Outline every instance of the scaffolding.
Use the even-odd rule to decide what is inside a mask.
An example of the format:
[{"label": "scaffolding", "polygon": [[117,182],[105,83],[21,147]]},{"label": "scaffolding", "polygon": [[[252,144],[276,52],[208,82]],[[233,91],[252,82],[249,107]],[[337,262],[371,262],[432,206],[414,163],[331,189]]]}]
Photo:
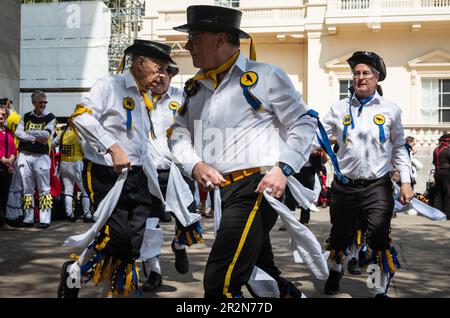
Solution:
[{"label": "scaffolding", "polygon": [[[133,40],[138,37],[139,32],[143,26],[143,18],[145,14],[145,0],[102,0],[111,9],[111,36],[108,50],[109,68],[109,72],[113,73],[117,70],[123,55],[125,48],[132,44]],[[67,2],[67,0],[22,0],[22,3],[44,3]]]},{"label": "scaffolding", "polygon": [[143,18],[145,14],[145,1],[135,0],[112,0],[108,1],[103,1],[108,5],[111,10],[112,17],[111,30],[111,36],[109,48],[109,67],[110,73],[114,73],[117,69],[122,58],[125,48],[132,44],[133,40],[137,38],[139,32],[142,28],[143,24]]}]

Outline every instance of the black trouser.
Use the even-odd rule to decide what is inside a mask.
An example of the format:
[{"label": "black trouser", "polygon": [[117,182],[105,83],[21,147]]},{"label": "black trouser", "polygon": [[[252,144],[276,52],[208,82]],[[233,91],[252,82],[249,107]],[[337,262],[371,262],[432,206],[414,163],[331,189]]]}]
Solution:
[{"label": "black trouser", "polygon": [[[331,236],[330,249],[337,251],[345,251],[353,242],[359,225],[365,225],[367,229],[367,244],[373,250],[377,251],[389,249],[389,236],[390,224],[394,208],[393,189],[389,174],[367,185],[343,185],[335,179],[332,183],[331,190],[331,194],[332,198],[330,208],[330,214],[332,226],[330,236]],[[366,220],[361,220],[362,216]]]},{"label": "black trouser", "polygon": [[212,298],[241,295],[241,287],[247,283],[255,265],[262,269],[275,279],[280,278],[280,272],[275,265],[269,233],[277,219],[278,215],[269,205],[263,196],[259,208],[255,207],[259,194],[254,191],[264,175],[255,174],[233,183],[221,189],[222,209],[222,216],[219,229],[208,259],[205,270],[204,281],[205,297]]},{"label": "black trouser", "polygon": [[0,218],[0,226],[4,225],[6,222],[6,209],[9,192],[11,184],[12,176],[8,171],[7,167],[2,163],[0,163]]},{"label": "black trouser", "polygon": [[[314,190],[314,188],[316,169],[313,167],[302,167],[300,172],[293,175],[303,186],[309,189]],[[297,207],[297,203],[295,199],[292,195],[289,188],[287,186],[285,194],[285,205],[291,210],[295,211],[296,207]],[[310,211],[309,206],[306,210],[301,206],[300,223],[304,224],[308,224],[310,220]]]},{"label": "black trouser", "polygon": [[434,207],[435,207],[445,213],[448,219],[450,219],[450,173],[449,169],[436,169],[435,176],[434,174],[435,179],[435,183],[437,194],[435,198]]},{"label": "black trouser", "polygon": [[[116,257],[127,263],[132,263],[139,258],[146,222],[151,210],[151,196],[148,187],[147,177],[144,172],[142,167],[138,166],[133,166],[131,171],[129,171],[120,196],[116,206],[97,239],[97,243],[102,242],[105,236],[105,227],[109,225],[109,235],[110,239],[106,245],[101,251],[103,254]],[[88,191],[95,209],[114,185],[118,177],[111,167],[99,165],[89,162],[85,162],[83,173],[83,181]]]},{"label": "black trouser", "polygon": [[[162,218],[165,212],[165,207],[160,199],[152,195],[152,211],[150,217]],[[170,170],[158,170],[158,180],[162,194],[166,199],[166,194],[168,182],[170,174]],[[195,181],[183,176],[183,178],[188,185],[190,189],[193,196],[195,192]],[[195,200],[188,208],[191,213],[195,213]]]}]

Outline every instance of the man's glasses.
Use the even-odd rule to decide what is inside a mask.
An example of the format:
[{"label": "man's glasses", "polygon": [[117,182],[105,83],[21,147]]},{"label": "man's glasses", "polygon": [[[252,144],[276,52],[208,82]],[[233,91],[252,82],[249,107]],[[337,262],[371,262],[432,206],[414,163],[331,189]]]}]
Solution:
[{"label": "man's glasses", "polygon": [[368,71],[363,71],[361,72],[357,72],[353,73],[353,78],[359,79],[361,76],[365,79],[370,79],[375,75],[372,72]]},{"label": "man's glasses", "polygon": [[40,101],[36,103],[40,104],[46,104],[49,102],[45,101]]},{"label": "man's glasses", "polygon": [[202,32],[198,33],[194,33],[196,34],[191,33],[186,36],[187,40],[191,42],[193,45],[197,45],[199,41],[198,37],[203,34],[208,33],[206,32]]}]

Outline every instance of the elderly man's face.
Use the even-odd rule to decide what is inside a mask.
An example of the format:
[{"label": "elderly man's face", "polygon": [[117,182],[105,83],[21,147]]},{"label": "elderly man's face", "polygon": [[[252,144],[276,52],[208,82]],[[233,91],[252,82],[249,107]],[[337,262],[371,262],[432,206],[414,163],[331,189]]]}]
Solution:
[{"label": "elderly man's face", "polygon": [[140,76],[142,80],[141,84],[146,91],[150,90],[152,87],[156,87],[160,81],[161,82],[164,79],[166,75],[168,63],[161,60],[155,58],[143,57],[139,57],[137,62],[139,65]]},{"label": "elderly man's face", "polygon": [[40,115],[43,113],[46,107],[47,103],[48,103],[46,98],[44,97],[38,97],[33,101],[34,109],[35,114]]},{"label": "elderly man's face", "polygon": [[355,94],[359,97],[365,98],[375,93],[378,81],[378,76],[372,72],[371,68],[367,65],[362,63],[356,65],[353,71],[353,86],[355,90]]},{"label": "elderly man's face", "polygon": [[151,87],[151,90],[153,94],[162,95],[166,93],[169,88],[171,77],[169,73],[168,73],[166,69],[163,74],[164,74],[164,76],[160,76],[156,82],[155,81],[156,86]]},{"label": "elderly man's face", "polygon": [[215,68],[216,66],[214,63],[214,56],[216,52],[217,48],[217,39],[218,33],[214,33],[201,31],[193,31],[188,33],[188,40],[184,48],[189,51],[191,55],[193,62],[194,67],[199,68],[203,70],[209,70]]}]

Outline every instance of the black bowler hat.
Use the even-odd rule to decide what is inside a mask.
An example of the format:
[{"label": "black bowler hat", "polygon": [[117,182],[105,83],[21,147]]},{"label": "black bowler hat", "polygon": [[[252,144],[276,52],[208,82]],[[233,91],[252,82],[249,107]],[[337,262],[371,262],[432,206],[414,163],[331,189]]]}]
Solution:
[{"label": "black bowler hat", "polygon": [[238,34],[240,38],[250,38],[250,35],[240,29],[242,13],[241,11],[229,8],[219,6],[201,5],[194,5],[187,8],[187,24],[175,27],[173,29],[180,32],[199,31],[233,32]]},{"label": "black bowler hat", "polygon": [[12,104],[12,101],[7,98],[1,98],[0,101],[0,105],[5,105],[9,106],[7,105]]},{"label": "black bowler hat", "polygon": [[163,60],[164,62],[168,62],[175,63],[170,56],[171,51],[171,47],[165,44],[147,40],[135,39],[132,45],[125,49],[124,54],[133,54],[156,58]]},{"label": "black bowler hat", "polygon": [[347,60],[348,63],[352,69],[358,64],[362,63],[363,64],[367,64],[373,67],[380,73],[379,76],[379,81],[383,81],[386,77],[386,68],[385,64],[383,60],[380,56],[373,52],[363,51],[356,51],[358,52],[354,52],[352,56]]},{"label": "black bowler hat", "polygon": [[179,72],[179,67],[175,65],[169,65],[167,68],[168,73],[172,75],[172,76],[176,76]]}]

